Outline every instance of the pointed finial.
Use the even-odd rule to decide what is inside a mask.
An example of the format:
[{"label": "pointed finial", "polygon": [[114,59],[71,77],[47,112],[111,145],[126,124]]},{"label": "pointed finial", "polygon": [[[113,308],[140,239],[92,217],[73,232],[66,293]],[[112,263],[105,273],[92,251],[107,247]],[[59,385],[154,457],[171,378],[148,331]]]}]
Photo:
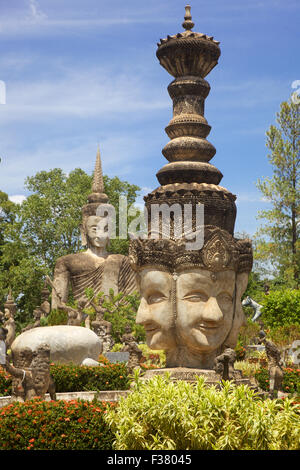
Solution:
[{"label": "pointed finial", "polygon": [[100,151],[99,145],[98,144],[94,173],[92,187],[92,192],[95,193],[102,193],[104,192],[104,188],[103,177],[101,160]]},{"label": "pointed finial", "polygon": [[92,192],[88,197],[88,202],[90,203],[94,203],[98,202],[101,203],[105,203],[108,201],[108,197],[104,192],[104,182],[103,177],[101,160],[100,151],[99,145],[98,145],[94,172],[92,184]]},{"label": "pointed finial", "polygon": [[192,20],[191,11],[191,7],[190,5],[186,5],[185,8],[185,13],[184,20],[185,20],[182,24],[182,25],[187,31],[192,29],[194,26],[194,24]]}]

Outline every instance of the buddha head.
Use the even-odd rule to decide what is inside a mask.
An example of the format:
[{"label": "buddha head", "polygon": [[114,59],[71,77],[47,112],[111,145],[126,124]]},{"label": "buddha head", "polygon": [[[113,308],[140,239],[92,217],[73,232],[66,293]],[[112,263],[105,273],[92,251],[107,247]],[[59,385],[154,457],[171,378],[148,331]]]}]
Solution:
[{"label": "buddha head", "polygon": [[238,241],[226,232],[216,228],[206,229],[206,239],[202,250],[193,252],[184,251],[184,243],[170,240],[136,240],[131,243],[131,258],[132,266],[136,271],[141,297],[141,301],[135,322],[145,327],[147,345],[153,349],[165,349],[167,358],[167,367],[183,367],[212,368],[214,359],[225,347],[235,347],[239,330],[245,320],[241,304],[241,297],[247,286],[252,261],[251,246],[248,240]]},{"label": "buddha head", "polygon": [[82,245],[90,248],[94,247],[97,248],[101,248],[105,250],[109,242],[109,233],[107,229],[107,224],[106,222],[107,218],[105,210],[99,210],[100,207],[105,209],[107,205],[109,210],[108,197],[104,192],[104,187],[100,154],[99,148],[98,148],[92,186],[92,192],[88,197],[88,203],[83,206],[82,211],[82,215],[83,219],[80,227],[81,235]]},{"label": "buddha head", "polygon": [[87,217],[81,227],[81,231],[82,245],[89,247],[87,248],[94,247],[106,249],[109,242],[109,233],[107,229],[106,231],[104,225],[105,219],[96,215],[92,215]]}]

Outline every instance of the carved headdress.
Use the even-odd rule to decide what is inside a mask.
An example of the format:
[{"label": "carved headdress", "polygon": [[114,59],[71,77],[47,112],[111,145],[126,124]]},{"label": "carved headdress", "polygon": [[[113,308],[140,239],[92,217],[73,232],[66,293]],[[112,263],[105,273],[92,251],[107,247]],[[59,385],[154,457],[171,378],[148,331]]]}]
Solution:
[{"label": "carved headdress", "polygon": [[[148,215],[148,238],[131,240],[129,254],[132,267],[137,271],[145,267],[155,267],[172,272],[177,272],[188,267],[200,267],[213,271],[232,269],[236,272],[250,272],[252,267],[252,249],[250,240],[241,240],[234,238],[234,227],[236,216],[235,196],[219,184],[223,176],[221,172],[209,162],[216,152],[214,146],[206,139],[211,129],[204,116],[204,102],[210,90],[210,84],[203,78],[217,65],[220,52],[219,42],[212,37],[191,31],[194,25],[190,12],[190,6],[187,6],[183,26],[186,31],[160,40],[156,54],[162,66],[175,78],[167,88],[173,103],[173,117],[165,130],[170,140],[162,151],[168,162],[156,175],[161,186],[144,197]],[[174,237],[174,218],[171,214],[171,237],[164,238],[163,215],[158,221],[153,218],[153,209],[156,205],[181,208],[182,214],[188,205],[191,209],[192,229],[196,236],[202,229],[203,241],[201,248],[187,250],[185,236]],[[204,206],[204,217],[200,222],[196,219],[198,205]],[[158,226],[158,235],[154,233]]]}]

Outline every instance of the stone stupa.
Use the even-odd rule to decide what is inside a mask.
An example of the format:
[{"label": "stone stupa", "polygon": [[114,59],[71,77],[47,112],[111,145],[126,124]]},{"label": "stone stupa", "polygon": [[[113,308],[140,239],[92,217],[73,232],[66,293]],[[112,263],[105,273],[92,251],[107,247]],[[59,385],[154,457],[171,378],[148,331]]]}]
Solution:
[{"label": "stone stupa", "polygon": [[[249,239],[239,240],[234,237],[234,227],[236,215],[235,195],[219,184],[223,175],[210,161],[216,153],[215,147],[206,139],[211,129],[204,116],[204,104],[211,87],[204,77],[217,65],[220,54],[219,42],[210,36],[192,31],[194,26],[188,4],[183,24],[185,31],[160,40],[156,54],[160,64],[175,78],[167,88],[173,103],[173,116],[165,130],[170,139],[161,152],[169,162],[156,173],[160,186],[143,198],[148,212],[148,234],[146,238],[132,240],[130,246],[131,265],[136,272],[141,295],[141,302],[136,321],[145,327],[147,344],[151,349],[163,349],[166,353],[166,370],[172,371],[173,376],[190,377],[195,373],[215,377],[214,369],[215,359],[229,348],[235,348],[239,330],[245,320],[241,304],[241,297],[246,289],[252,265],[252,247]],[[187,237],[183,230],[179,236],[171,213],[170,232],[165,237],[163,216],[159,215],[159,220],[153,218],[153,206],[164,205],[170,207],[174,205],[184,211],[188,205],[191,210],[191,226],[194,234],[202,233],[203,240],[202,247],[195,249],[187,249]],[[197,208],[200,204],[204,209],[204,218],[197,220]]]}]

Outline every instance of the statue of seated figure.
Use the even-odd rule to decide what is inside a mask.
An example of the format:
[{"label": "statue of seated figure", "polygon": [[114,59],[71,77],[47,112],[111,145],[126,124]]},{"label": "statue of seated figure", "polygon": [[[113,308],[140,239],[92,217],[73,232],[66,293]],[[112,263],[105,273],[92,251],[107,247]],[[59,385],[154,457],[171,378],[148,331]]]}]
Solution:
[{"label": "statue of seated figure", "polygon": [[100,227],[103,217],[97,216],[97,210],[99,206],[107,204],[108,198],[104,191],[103,179],[101,166],[100,153],[98,149],[92,189],[92,193],[88,197],[88,203],[82,208],[83,218],[81,229],[82,245],[87,247],[86,251],[63,256],[57,260],[54,272],[54,276],[53,283],[55,287],[52,292],[52,309],[58,308],[60,301],[67,303],[69,292],[71,286],[74,300],[88,300],[84,293],[87,288],[92,288],[96,296],[100,291],[107,295],[112,288],[115,294],[121,292],[128,294],[133,292],[137,289],[134,275],[127,257],[120,254],[108,254],[107,249],[109,241],[109,233]]}]

